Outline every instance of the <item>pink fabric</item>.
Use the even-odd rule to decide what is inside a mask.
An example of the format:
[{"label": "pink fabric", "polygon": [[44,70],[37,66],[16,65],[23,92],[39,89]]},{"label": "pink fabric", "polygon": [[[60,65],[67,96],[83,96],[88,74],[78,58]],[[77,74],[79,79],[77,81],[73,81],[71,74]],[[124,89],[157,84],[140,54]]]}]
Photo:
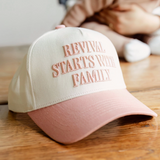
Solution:
[{"label": "pink fabric", "polygon": [[78,0],[78,2],[68,11],[63,20],[62,23],[63,24],[67,27],[77,27],[81,25],[87,18],[90,18],[97,22],[101,22],[101,18],[98,16],[97,18],[97,14],[99,14],[99,12],[106,12],[104,11],[115,7],[119,5],[120,4],[126,3],[127,4],[136,4],[138,5],[148,12],[151,13],[153,10],[154,9],[160,5],[160,0]]},{"label": "pink fabric", "polygon": [[59,25],[54,28],[56,29],[65,28],[65,25]]},{"label": "pink fabric", "polygon": [[78,3],[77,3],[69,10],[61,23],[65,25],[67,26],[65,27],[75,27],[79,26],[85,28],[97,31],[103,34],[109,38],[115,47],[119,57],[124,57],[124,47],[127,43],[133,39],[138,39],[142,41],[147,42],[145,40],[146,36],[138,35],[137,36],[133,35],[129,37],[127,36],[121,35],[110,28],[104,19],[101,15],[102,13],[106,15],[106,10],[109,10],[119,5],[124,3],[129,4],[136,4],[141,7],[146,11],[150,13],[152,13],[153,10],[160,5],[160,0],[78,0]]},{"label": "pink fabric", "polygon": [[27,113],[37,125],[47,134],[56,141],[67,144],[75,142],[80,140],[87,136],[104,125],[120,117],[131,115],[142,115],[157,116],[156,113],[151,110],[146,106],[130,94],[126,89],[121,89],[123,90],[118,90],[104,91],[83,96],[62,102],[55,105],[49,106],[42,109],[36,110]]}]

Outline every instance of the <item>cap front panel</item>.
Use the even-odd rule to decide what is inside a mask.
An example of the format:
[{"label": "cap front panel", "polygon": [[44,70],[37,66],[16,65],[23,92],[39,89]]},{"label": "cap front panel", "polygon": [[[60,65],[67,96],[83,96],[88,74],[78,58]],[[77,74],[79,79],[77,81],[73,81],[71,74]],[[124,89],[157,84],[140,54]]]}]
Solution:
[{"label": "cap front panel", "polygon": [[62,29],[58,29],[43,36],[34,44],[30,53],[30,74],[32,83],[33,93],[36,105],[35,108],[38,109],[80,96],[106,90],[122,89],[126,87],[125,86],[118,59],[117,54],[114,47],[108,38],[97,32],[85,29],[79,28],[66,28]]}]

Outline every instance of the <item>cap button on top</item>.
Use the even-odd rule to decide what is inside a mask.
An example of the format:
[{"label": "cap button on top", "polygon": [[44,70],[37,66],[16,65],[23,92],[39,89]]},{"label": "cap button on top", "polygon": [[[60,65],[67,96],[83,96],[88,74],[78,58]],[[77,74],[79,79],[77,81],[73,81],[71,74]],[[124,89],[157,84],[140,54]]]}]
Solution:
[{"label": "cap button on top", "polygon": [[59,25],[54,28],[56,29],[65,28],[65,25]]}]

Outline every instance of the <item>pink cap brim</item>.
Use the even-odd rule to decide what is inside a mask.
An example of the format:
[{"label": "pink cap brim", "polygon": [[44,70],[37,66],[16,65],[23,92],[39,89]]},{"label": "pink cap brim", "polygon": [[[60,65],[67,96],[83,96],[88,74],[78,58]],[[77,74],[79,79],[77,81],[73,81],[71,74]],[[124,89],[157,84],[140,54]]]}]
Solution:
[{"label": "pink cap brim", "polygon": [[131,115],[142,115],[157,116],[157,114],[150,109],[130,94],[126,89],[118,90],[103,91],[82,96],[75,98],[53,105],[40,109],[33,111],[27,113],[37,125],[48,135],[55,140],[62,143],[67,144],[72,143],[78,141],[82,139],[101,127],[110,122],[120,117]]}]

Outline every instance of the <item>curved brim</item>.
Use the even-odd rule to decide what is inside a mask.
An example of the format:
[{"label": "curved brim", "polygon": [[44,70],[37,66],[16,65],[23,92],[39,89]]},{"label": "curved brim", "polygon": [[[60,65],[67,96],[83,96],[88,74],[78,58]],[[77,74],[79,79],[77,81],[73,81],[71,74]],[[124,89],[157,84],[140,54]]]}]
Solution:
[{"label": "curved brim", "polygon": [[55,140],[61,143],[68,144],[73,143],[82,139],[101,127],[110,122],[120,117],[131,115],[142,115],[157,116],[157,114],[150,109],[130,94],[126,89],[118,90],[103,91],[82,96],[53,105],[40,109],[33,111],[27,113],[37,125],[48,135]]}]

